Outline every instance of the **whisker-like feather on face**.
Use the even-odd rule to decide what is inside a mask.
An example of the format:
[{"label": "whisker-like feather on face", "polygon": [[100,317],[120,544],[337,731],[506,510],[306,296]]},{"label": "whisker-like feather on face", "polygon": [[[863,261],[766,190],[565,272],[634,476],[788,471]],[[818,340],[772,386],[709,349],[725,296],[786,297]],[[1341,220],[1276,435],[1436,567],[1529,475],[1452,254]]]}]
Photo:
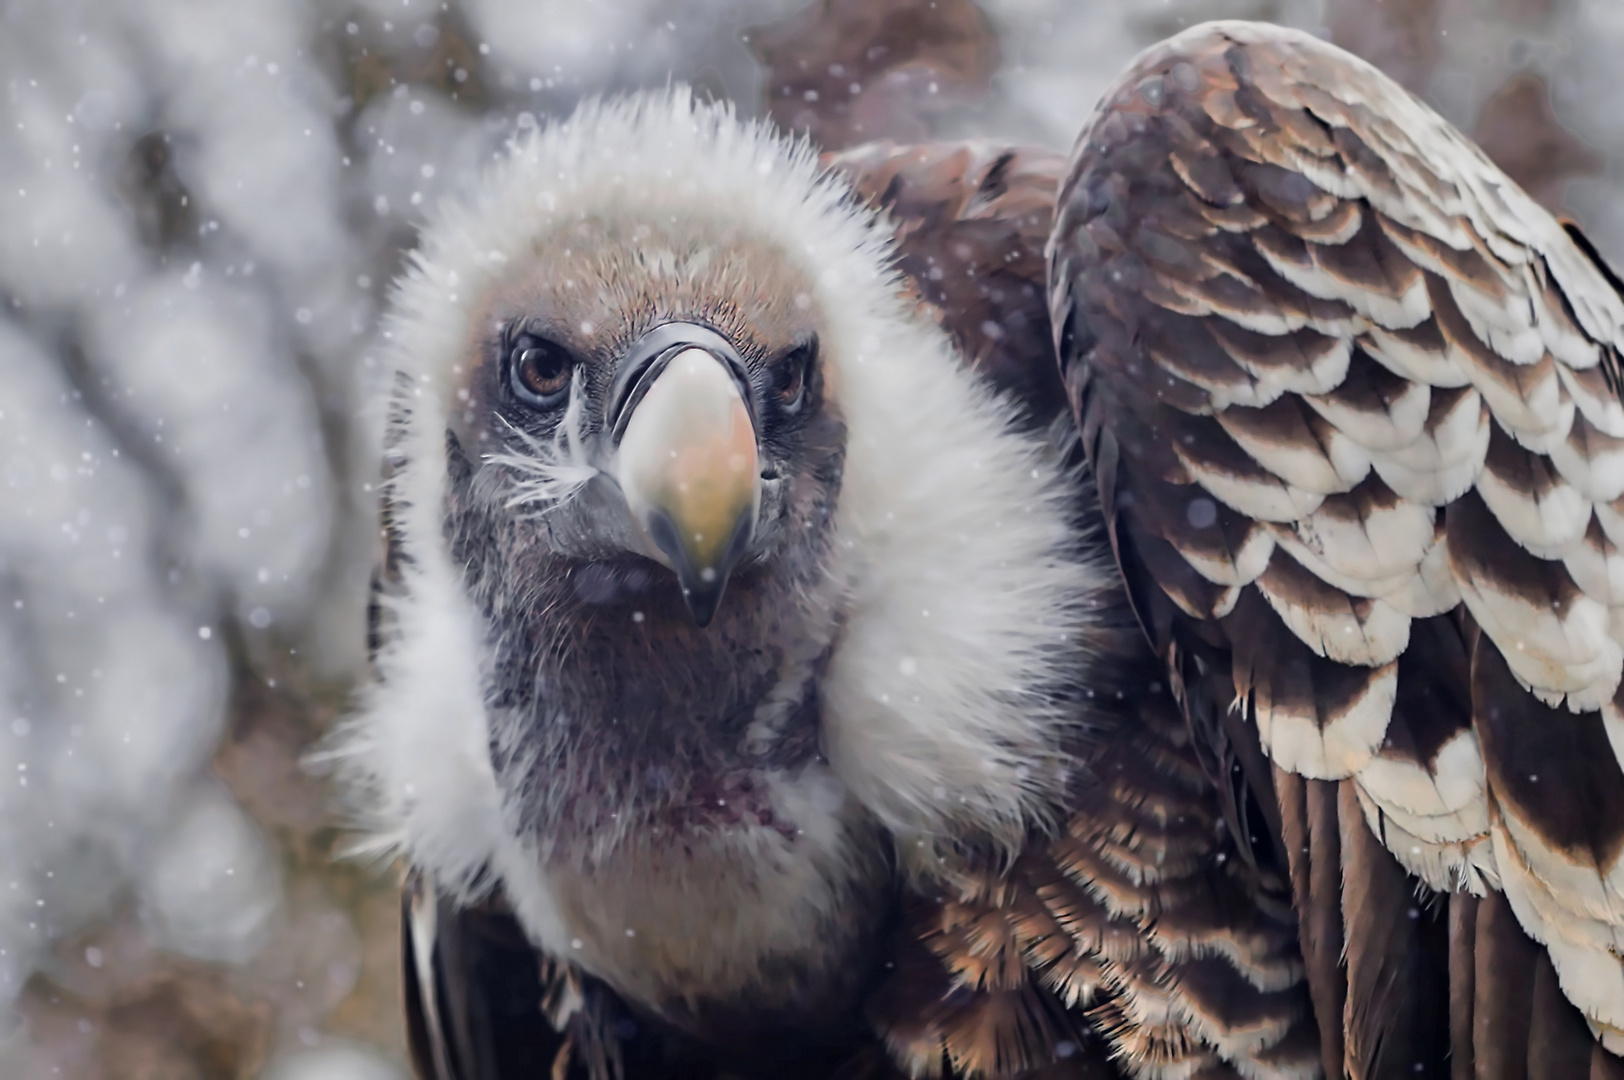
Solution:
[{"label": "whisker-like feather on face", "polygon": [[578,369],[567,410],[551,440],[544,441],[523,430],[505,417],[499,418],[523,443],[527,453],[502,452],[486,455],[485,462],[508,469],[511,489],[504,508],[536,507],[542,513],[568,500],[600,471],[587,460],[583,447],[581,425],[583,393],[581,385],[582,375]]}]

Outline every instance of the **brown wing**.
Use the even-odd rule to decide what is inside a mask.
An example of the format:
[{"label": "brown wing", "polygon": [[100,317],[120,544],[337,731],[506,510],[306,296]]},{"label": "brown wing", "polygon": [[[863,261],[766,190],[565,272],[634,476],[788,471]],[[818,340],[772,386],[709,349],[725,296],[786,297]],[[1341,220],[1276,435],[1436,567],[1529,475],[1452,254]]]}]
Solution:
[{"label": "brown wing", "polygon": [[[1116,704],[1096,711],[1102,727],[1079,753],[1085,771],[1072,817],[1057,839],[1038,839],[1011,869],[995,865],[962,881],[944,897],[916,898],[897,937],[895,969],[868,1009],[895,1060],[912,1076],[1033,1077],[1190,1076],[1308,1076],[1317,1068],[1317,1047],[1287,893],[1236,848],[1226,817],[1242,829],[1243,806],[1223,814],[1230,761],[1206,761],[1128,616],[1119,639],[1099,642],[1121,654],[1113,685],[1090,688]],[[982,144],[878,145],[843,152],[827,160],[895,224],[899,263],[928,315],[940,321],[972,364],[1024,405],[1034,427],[1071,422],[1051,343],[1043,256],[1064,161],[1057,154]]]},{"label": "brown wing", "polygon": [[1033,423],[1044,426],[1066,411],[1066,395],[1052,351],[1043,250],[1053,223],[1055,199],[1067,163],[1061,154],[985,143],[896,144],[881,142],[826,156],[825,163],[845,174],[861,196],[892,219],[898,244],[897,262],[927,312],[949,332],[963,356],[1001,388],[1025,403]]},{"label": "brown wing", "polygon": [[1193,29],[1142,55],[1107,97],[1082,137],[1065,181],[1051,249],[1052,308],[1063,367],[1120,560],[1142,620],[1189,701],[1209,695],[1232,721],[1221,732],[1235,747],[1261,746],[1273,769],[1248,776],[1279,818],[1328,1073],[1367,1076],[1418,1068],[1484,1076],[1582,1076],[1616,1069],[1624,1043],[1624,725],[1618,702],[1624,608],[1624,409],[1618,394],[1624,303],[1595,260],[1460,134],[1372,67],[1307,35],[1228,22]]},{"label": "brown wing", "polygon": [[1148,692],[1088,751],[1089,773],[1073,815],[1058,838],[1036,843],[1009,869],[998,867],[960,883],[951,895],[913,903],[892,978],[870,1004],[870,1012],[894,1056],[912,1076],[944,1076],[944,1061],[958,1077],[1152,1077],[1310,1077],[1318,1072],[1318,1044],[1288,897],[1262,887],[1258,873],[1241,858],[1215,810],[1216,793],[1191,741],[1190,729],[1169,695]]}]

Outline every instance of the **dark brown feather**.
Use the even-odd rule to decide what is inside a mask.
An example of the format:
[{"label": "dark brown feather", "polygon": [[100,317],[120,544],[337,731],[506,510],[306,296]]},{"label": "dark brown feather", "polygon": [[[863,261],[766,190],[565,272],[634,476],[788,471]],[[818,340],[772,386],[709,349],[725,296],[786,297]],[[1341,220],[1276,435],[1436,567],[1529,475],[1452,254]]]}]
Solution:
[{"label": "dark brown feather", "polygon": [[1352,779],[1339,783],[1337,812],[1341,826],[1342,900],[1348,982],[1344,1021],[1346,1044],[1345,1073],[1354,1078],[1412,1075],[1434,1069],[1447,1055],[1449,1040],[1447,976],[1447,910],[1435,898],[1418,896],[1415,884],[1365,825]]},{"label": "dark brown feather", "polygon": [[1340,830],[1337,814],[1336,785],[1278,770],[1275,777],[1285,832],[1302,955],[1319,1029],[1320,1056],[1327,1077],[1341,1074],[1344,1037],[1343,1018],[1346,984],[1342,958],[1344,939],[1341,907]]},{"label": "dark brown feather", "polygon": [[1450,1062],[1452,1080],[1473,1080],[1476,1075],[1473,1036],[1476,965],[1477,950],[1476,939],[1479,899],[1468,893],[1457,893],[1449,896],[1449,1034],[1451,1051]]},{"label": "dark brown feather", "polygon": [[1534,976],[1541,950],[1524,935],[1504,897],[1493,893],[1477,904],[1473,1022],[1473,1055],[1478,1077],[1517,1080],[1527,1075],[1528,1029],[1532,1008]]},{"label": "dark brown feather", "polygon": [[1485,639],[1478,641],[1472,671],[1474,710],[1488,775],[1502,808],[1528,824],[1546,844],[1575,862],[1604,868],[1614,864],[1624,843],[1624,780],[1599,714],[1560,711],[1540,703],[1517,684],[1498,648]]},{"label": "dark brown feather", "polygon": [[1598,1043],[1593,1046],[1590,1065],[1589,1080],[1624,1080],[1624,1058],[1611,1054]]},{"label": "dark brown feather", "polygon": [[1563,1080],[1584,1075],[1589,1067],[1595,1041],[1581,1015],[1561,992],[1555,970],[1548,956],[1541,952],[1536,958],[1532,1006],[1529,1022],[1528,1080]]}]

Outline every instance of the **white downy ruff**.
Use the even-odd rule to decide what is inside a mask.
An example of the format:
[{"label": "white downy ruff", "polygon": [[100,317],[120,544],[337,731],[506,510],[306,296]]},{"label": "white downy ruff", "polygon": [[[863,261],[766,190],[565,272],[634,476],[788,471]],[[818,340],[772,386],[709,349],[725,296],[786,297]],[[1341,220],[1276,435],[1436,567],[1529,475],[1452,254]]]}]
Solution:
[{"label": "white downy ruff", "polygon": [[[848,448],[836,524],[837,573],[846,584],[846,621],[820,689],[822,743],[829,770],[777,794],[803,835],[774,856],[787,864],[773,886],[754,888],[764,937],[805,935],[808,917],[839,901],[838,879],[818,867],[875,855],[841,850],[851,837],[813,787],[832,782],[889,831],[908,870],[928,874],[932,854],[955,835],[989,837],[1011,848],[1052,812],[1060,775],[1060,742],[1075,719],[1053,701],[1053,690],[1076,682],[1087,660],[1086,632],[1115,571],[1077,546],[1074,485],[1042,438],[1015,430],[1013,408],[964,366],[943,332],[915,313],[891,264],[889,231],[818,167],[815,151],[678,90],[583,107],[574,117],[518,141],[470,202],[440,210],[399,287],[387,327],[403,416],[403,471],[392,481],[407,595],[379,658],[381,677],[335,745],[350,784],[370,795],[379,849],[399,853],[460,900],[498,880],[539,947],[575,957],[627,991],[638,981],[620,960],[580,953],[580,927],[564,914],[556,883],[523,838],[492,772],[484,698],[486,633],[442,541],[447,419],[478,299],[538,238],[587,217],[633,211],[707,220],[776,248],[814,284],[829,390],[847,422]],[[721,903],[718,921],[748,923],[713,867],[702,907]],[[679,897],[627,896],[644,910],[694,908]],[[615,889],[666,888],[655,874]],[[668,933],[695,933],[688,917],[673,915]],[[567,460],[555,480],[566,499],[573,479]],[[733,858],[753,858],[748,837],[726,850]],[[740,940],[744,952],[771,945]]]}]

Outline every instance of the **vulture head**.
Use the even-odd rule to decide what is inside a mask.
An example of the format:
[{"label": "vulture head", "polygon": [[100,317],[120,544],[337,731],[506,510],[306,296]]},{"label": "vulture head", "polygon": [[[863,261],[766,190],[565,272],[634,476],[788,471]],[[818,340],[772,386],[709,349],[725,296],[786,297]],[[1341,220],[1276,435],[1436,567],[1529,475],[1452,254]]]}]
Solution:
[{"label": "vulture head", "polygon": [[[748,620],[768,603],[814,587],[836,497],[844,435],[837,403],[825,400],[818,313],[807,275],[770,245],[715,220],[632,207],[613,215],[590,215],[537,241],[482,298],[457,397],[463,406],[450,418],[449,449],[459,464],[453,535],[473,546],[500,534],[504,540],[492,584],[529,615],[561,630],[567,621],[630,621],[655,637],[676,634],[695,643],[730,636],[725,624]],[[708,629],[737,570],[740,599],[712,636],[690,632]],[[555,593],[545,611],[524,600],[539,592]]]},{"label": "vulture head", "polygon": [[[822,343],[828,331],[808,274],[769,242],[681,200],[627,200],[570,215],[515,253],[478,297],[454,383],[446,433],[445,529],[451,555],[489,632],[500,770],[509,770],[533,804],[524,816],[549,823],[549,842],[578,846],[617,842],[627,831],[777,821],[761,773],[804,765],[817,748],[801,692],[832,647],[843,597],[829,557],[846,437],[839,403],[828,395]],[[787,681],[780,711],[757,708],[779,681]]]},{"label": "vulture head", "polygon": [[677,91],[595,106],[516,144],[471,199],[432,220],[387,322],[393,386],[386,507],[397,572],[377,660],[380,677],[343,750],[372,800],[386,839],[457,899],[498,885],[535,941],[665,1015],[696,1016],[742,997],[806,1014],[816,1000],[849,998],[850,957],[873,937],[899,878],[933,875],[967,849],[1009,851],[1052,814],[1063,786],[1094,596],[1108,578],[1078,540],[1076,486],[1057,451],[960,360],[943,332],[920,312],[891,265],[891,236],[810,150]]}]

